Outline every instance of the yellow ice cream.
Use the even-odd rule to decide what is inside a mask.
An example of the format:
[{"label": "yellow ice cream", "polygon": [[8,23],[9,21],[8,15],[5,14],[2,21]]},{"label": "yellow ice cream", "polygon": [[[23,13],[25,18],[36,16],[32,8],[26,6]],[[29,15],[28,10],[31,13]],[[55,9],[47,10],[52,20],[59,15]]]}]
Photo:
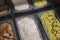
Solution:
[{"label": "yellow ice cream", "polygon": [[42,20],[42,25],[43,23],[44,27],[46,30],[50,38],[50,40],[60,40],[60,23],[56,17],[53,11],[50,11],[46,12],[41,15],[40,14],[40,18],[39,16],[40,20]]},{"label": "yellow ice cream", "polygon": [[47,0],[33,0],[35,6],[45,6],[47,4]]}]

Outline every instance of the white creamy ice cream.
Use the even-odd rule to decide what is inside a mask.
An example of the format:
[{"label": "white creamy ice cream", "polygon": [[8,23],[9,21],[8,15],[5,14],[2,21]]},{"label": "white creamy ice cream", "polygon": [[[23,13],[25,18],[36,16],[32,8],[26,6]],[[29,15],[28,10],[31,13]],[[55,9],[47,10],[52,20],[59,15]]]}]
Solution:
[{"label": "white creamy ice cream", "polygon": [[15,6],[16,11],[17,10],[22,10],[30,8],[29,7],[28,1],[26,0],[12,0],[12,1]]},{"label": "white creamy ice cream", "polygon": [[39,34],[39,32],[38,27],[33,18],[25,17],[22,18],[18,21],[17,21],[19,32],[21,36],[21,40],[42,40],[41,34]]}]

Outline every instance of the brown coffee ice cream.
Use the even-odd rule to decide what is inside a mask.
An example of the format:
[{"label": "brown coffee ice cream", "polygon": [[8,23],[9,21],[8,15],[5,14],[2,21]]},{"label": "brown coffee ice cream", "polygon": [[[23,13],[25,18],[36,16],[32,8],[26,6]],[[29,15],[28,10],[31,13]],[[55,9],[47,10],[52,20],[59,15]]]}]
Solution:
[{"label": "brown coffee ice cream", "polygon": [[10,23],[6,22],[7,23],[0,23],[0,40],[15,40],[14,37],[14,35],[12,29],[12,25]]},{"label": "brown coffee ice cream", "polygon": [[8,12],[8,6],[6,5],[1,5],[0,8],[0,15],[5,14]]}]

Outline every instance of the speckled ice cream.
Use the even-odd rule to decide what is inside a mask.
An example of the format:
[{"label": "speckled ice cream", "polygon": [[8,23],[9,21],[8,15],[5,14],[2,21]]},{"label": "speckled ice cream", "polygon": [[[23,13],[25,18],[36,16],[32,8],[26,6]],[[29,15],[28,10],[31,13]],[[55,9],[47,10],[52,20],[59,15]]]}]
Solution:
[{"label": "speckled ice cream", "polygon": [[19,32],[21,36],[21,40],[42,40],[41,34],[39,34],[38,27],[33,18],[27,17],[21,17],[23,18],[19,19],[19,21],[17,21]]},{"label": "speckled ice cream", "polygon": [[27,0],[12,0],[12,1],[15,6],[16,11],[17,10],[21,10],[28,9],[29,8],[29,4],[28,4]]}]

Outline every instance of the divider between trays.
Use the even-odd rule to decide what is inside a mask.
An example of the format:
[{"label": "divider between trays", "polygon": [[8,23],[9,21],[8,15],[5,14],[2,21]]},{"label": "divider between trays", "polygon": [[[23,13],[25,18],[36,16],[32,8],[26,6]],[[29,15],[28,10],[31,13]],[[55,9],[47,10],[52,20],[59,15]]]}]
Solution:
[{"label": "divider between trays", "polygon": [[11,10],[11,14],[12,18],[16,31],[17,36],[17,40],[20,40],[17,28],[15,20],[14,11],[12,7],[14,7],[10,5],[12,5],[12,2],[9,0],[11,2],[9,3]]},{"label": "divider between trays", "polygon": [[12,19],[15,27],[17,36],[17,40],[20,40],[19,36],[18,31],[15,20],[14,21],[14,16]]},{"label": "divider between trays", "polygon": [[43,39],[44,40],[49,40],[49,39],[46,33],[40,20],[37,14],[39,13],[35,14],[35,16],[38,22],[38,26],[42,35]]},{"label": "divider between trays", "polygon": [[51,5],[43,8],[41,8],[28,11],[20,12],[15,12],[13,13],[15,17],[22,16],[23,15],[34,14],[38,12],[40,12],[52,9]]}]

